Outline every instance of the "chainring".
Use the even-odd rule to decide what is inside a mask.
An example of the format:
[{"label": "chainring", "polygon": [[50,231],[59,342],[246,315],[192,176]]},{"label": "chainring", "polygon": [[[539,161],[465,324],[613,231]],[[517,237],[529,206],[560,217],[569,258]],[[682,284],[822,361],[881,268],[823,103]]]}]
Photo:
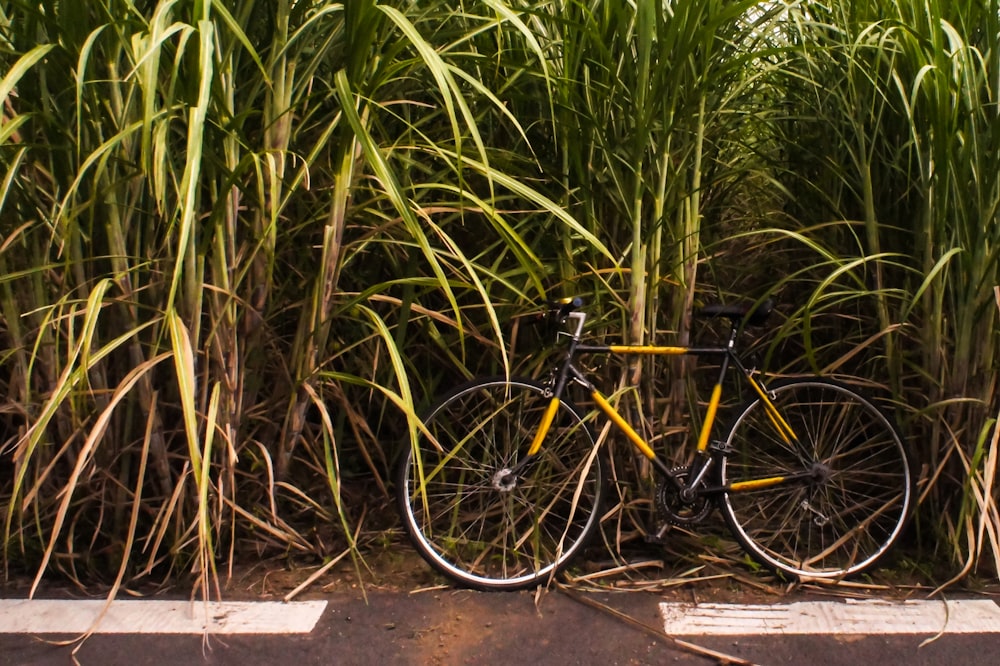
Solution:
[{"label": "chainring", "polygon": [[[703,495],[690,502],[684,501],[675,485],[665,480],[661,480],[658,484],[656,490],[656,505],[661,517],[670,524],[678,526],[694,525],[703,522],[712,510],[713,506],[708,497]],[[683,483],[687,483],[690,473],[690,467],[682,466],[669,470],[672,476]]]}]

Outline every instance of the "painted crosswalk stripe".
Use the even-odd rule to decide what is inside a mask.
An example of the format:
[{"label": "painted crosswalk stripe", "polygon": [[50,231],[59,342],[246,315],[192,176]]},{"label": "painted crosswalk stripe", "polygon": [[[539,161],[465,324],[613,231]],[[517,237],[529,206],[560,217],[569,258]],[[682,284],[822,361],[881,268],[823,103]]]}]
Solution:
[{"label": "painted crosswalk stripe", "polygon": [[269,634],[308,633],[314,628],[326,606],[327,601],[277,602],[204,602],[157,600],[115,600],[105,609],[107,602],[99,600],[43,600],[1,599],[0,604],[0,633],[59,634],[83,633],[92,630],[96,633],[123,634]]},{"label": "painted crosswalk stripe", "polygon": [[1000,606],[989,600],[915,601],[896,602],[866,600],[843,602],[800,602],[772,605],[759,605],[660,603],[666,632],[673,635],[764,635],[829,634],[840,635],[974,633],[1000,633]]}]

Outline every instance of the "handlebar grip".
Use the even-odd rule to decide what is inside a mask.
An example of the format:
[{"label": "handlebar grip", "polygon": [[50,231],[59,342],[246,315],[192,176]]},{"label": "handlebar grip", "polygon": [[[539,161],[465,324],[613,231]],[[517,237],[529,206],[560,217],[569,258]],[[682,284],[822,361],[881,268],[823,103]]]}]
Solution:
[{"label": "handlebar grip", "polygon": [[578,309],[584,305],[584,301],[580,296],[563,298],[556,302],[558,306],[557,315],[560,320],[572,312]]}]

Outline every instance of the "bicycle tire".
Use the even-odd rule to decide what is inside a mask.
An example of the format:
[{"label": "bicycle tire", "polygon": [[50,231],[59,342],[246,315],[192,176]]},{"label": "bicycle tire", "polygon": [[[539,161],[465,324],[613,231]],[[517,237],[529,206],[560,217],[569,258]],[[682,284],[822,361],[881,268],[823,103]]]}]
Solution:
[{"label": "bicycle tire", "polygon": [[723,487],[751,480],[799,473],[812,469],[816,476],[808,481],[722,494],[718,503],[729,527],[744,549],[757,561],[775,571],[797,579],[810,578],[837,579],[854,575],[874,567],[898,540],[911,511],[915,485],[905,447],[893,422],[873,403],[845,384],[821,378],[780,382],[769,388],[767,393],[800,441],[798,448],[784,441],[759,398],[746,404],[731,426],[719,470]]},{"label": "bicycle tire", "polygon": [[563,400],[539,454],[515,481],[498,474],[523,459],[552,396],[547,387],[531,379],[494,377],[475,380],[453,390],[428,411],[422,422],[426,430],[402,455],[397,471],[396,495],[404,527],[417,551],[434,569],[464,586],[482,590],[515,590],[544,584],[577,555],[598,528],[604,489],[604,467],[593,437],[577,407]]}]

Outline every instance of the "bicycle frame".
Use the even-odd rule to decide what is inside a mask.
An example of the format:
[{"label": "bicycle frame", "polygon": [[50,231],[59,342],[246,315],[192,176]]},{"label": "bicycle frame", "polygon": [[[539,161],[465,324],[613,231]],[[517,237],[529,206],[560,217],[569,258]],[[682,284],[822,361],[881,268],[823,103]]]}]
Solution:
[{"label": "bicycle frame", "polygon": [[[899,431],[881,409],[846,382],[824,377],[797,377],[771,383],[736,352],[743,327],[763,325],[774,306],[769,299],[751,306],[714,304],[700,308],[694,316],[726,319],[731,331],[712,346],[602,345],[581,342],[586,316],[581,298],[550,303],[549,322],[559,322],[558,349],[548,380],[506,375],[477,376],[441,396],[422,419],[419,436],[400,458],[394,490],[406,531],[423,558],[439,572],[460,583],[482,589],[518,589],[550,583],[603,527],[611,461],[601,454],[594,430],[619,429],[656,470],[656,482],[648,496],[650,519],[640,531],[650,543],[663,543],[672,527],[698,526],[717,508],[736,541],[759,564],[791,578],[836,580],[872,568],[899,538],[916,492],[910,463]],[[704,357],[719,373],[699,427],[691,427],[691,449],[677,467],[631,426],[609,398],[598,390],[579,354],[619,356],[633,360],[644,355]],[[743,376],[749,402],[730,419],[728,406],[737,397],[722,398],[727,373]],[[588,391],[585,410],[574,404],[578,389]]]},{"label": "bicycle frame", "polygon": [[[704,480],[711,465],[713,452],[725,456],[724,448],[712,446],[710,439],[722,393],[722,384],[731,366],[737,369],[765,405],[766,412],[776,431],[787,445],[800,449],[798,437],[772,401],[763,385],[743,363],[734,349],[740,328],[734,322],[726,346],[714,347],[664,346],[644,345],[590,345],[581,343],[581,335],[586,317],[584,312],[571,312],[565,318],[573,322],[572,331],[559,333],[569,337],[568,348],[555,376],[553,395],[522,464],[530,461],[541,449],[560,405],[567,384],[571,381],[585,388],[599,409],[654,466],[661,475],[670,480],[682,491],[693,489],[702,494],[746,491],[806,480],[813,478],[815,472],[809,471],[793,475],[766,477],[731,484],[726,487],[703,487]],[[577,354],[634,355],[717,357],[722,359],[719,375],[713,388],[698,438],[697,457],[687,483],[677,478],[644,438],[637,432],[573,362]]]}]

